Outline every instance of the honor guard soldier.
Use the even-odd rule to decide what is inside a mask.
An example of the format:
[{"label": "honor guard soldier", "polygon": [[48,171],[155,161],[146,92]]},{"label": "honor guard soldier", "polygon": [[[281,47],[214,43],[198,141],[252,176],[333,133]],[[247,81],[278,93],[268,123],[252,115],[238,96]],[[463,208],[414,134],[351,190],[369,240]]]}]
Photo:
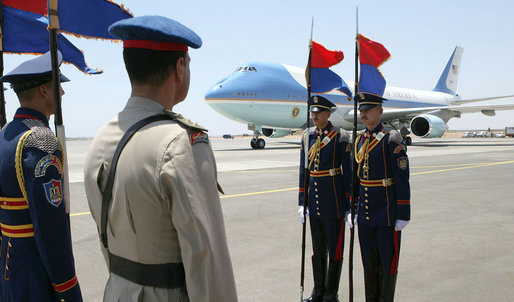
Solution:
[{"label": "honor guard soldier", "polygon": [[[334,126],[329,120],[331,113],[335,108],[334,104],[322,96],[314,95],[309,100],[311,116],[315,126],[309,129],[308,142],[309,149],[308,156],[308,162],[310,173],[308,212],[309,217],[313,250],[312,261],[314,288],[311,296],[303,301],[338,301],[338,291],[343,258],[345,216],[349,209],[350,183],[351,179],[350,160],[350,154],[351,150],[348,133],[344,130]],[[305,147],[305,139],[306,133],[304,133],[301,148],[299,196],[299,203],[300,207],[298,212],[303,224]]]},{"label": "honor guard soldier", "polygon": [[385,99],[376,95],[361,93],[357,96],[359,103],[360,118],[366,129],[357,135],[355,152],[358,168],[357,174],[360,182],[357,214],[359,242],[364,269],[366,302],[393,301],[399,261],[401,236],[401,230],[406,226],[410,219],[410,204],[409,163],[402,137],[397,131],[384,127],[380,121],[383,110],[382,103]]},{"label": "honor guard soldier", "polygon": [[[0,131],[0,222],[2,235],[1,239],[0,284],[0,301],[53,301],[82,301],[81,293],[75,272],[70,231],[69,217],[66,212],[63,189],[63,166],[65,158],[61,144],[49,127],[48,121],[54,110],[51,57],[49,52],[23,63],[9,73],[3,76],[0,80],[10,83],[18,98],[21,106],[17,110],[12,121]],[[60,82],[69,81],[65,76],[61,75]],[[62,57],[59,52],[57,62],[61,63]],[[60,88],[62,96],[64,91]]]},{"label": "honor guard soldier", "polygon": [[222,211],[218,191],[216,164],[206,130],[197,124],[170,110],[186,98],[190,81],[190,75],[188,47],[199,48],[202,42],[199,36],[187,27],[173,20],[158,16],[142,16],[116,22],[108,28],[112,35],[123,40],[123,57],[133,90],[125,108],[113,119],[99,130],[92,142],[85,164],[85,182],[87,197],[92,215],[97,225],[110,276],[104,292],[104,301],[184,301],[201,302],[216,301],[237,302],[235,281],[228,248]]}]

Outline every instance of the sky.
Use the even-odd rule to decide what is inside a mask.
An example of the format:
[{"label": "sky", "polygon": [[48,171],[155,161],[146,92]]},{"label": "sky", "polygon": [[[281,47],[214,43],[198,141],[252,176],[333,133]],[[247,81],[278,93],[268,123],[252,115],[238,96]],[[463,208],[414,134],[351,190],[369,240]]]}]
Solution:
[{"label": "sky", "polygon": [[[390,1],[266,0],[253,1],[243,0],[194,1],[146,0],[114,0],[129,9],[134,16],[161,15],[178,21],[195,31],[204,40],[201,49],[190,49],[191,65],[191,84],[187,99],[174,107],[174,111],[180,113],[208,129],[211,136],[218,136],[227,133],[237,134],[250,133],[246,125],[227,119],[209,107],[204,98],[206,91],[218,80],[228,75],[240,65],[253,61],[275,62],[300,67],[306,66],[312,18],[314,18],[313,39],[328,48],[342,50],[346,58],[332,69],[344,79],[354,80],[354,51],[356,28],[356,6],[359,11],[359,32],[371,39],[381,43],[388,49],[393,57],[380,68],[388,85],[423,90],[432,90],[456,45],[464,48],[457,92],[464,99],[514,94],[514,21],[512,17],[514,2],[509,0],[469,1],[444,0],[418,1],[397,0]],[[85,75],[72,65],[62,64],[61,71],[72,81],[63,84],[63,116],[67,137],[93,137],[100,127],[121,111],[130,95],[130,86],[122,58],[122,44],[99,40],[79,38],[67,35],[68,39],[84,52],[88,66],[105,71],[100,75]],[[499,129],[514,125],[514,111],[497,112],[496,117],[488,117],[481,114],[465,114],[459,119],[451,119],[448,125],[450,130],[483,129]],[[9,72],[32,55],[4,55],[4,73]],[[9,89],[5,92],[7,120],[11,120],[19,104],[13,91]],[[514,98],[494,102],[514,103]]]}]

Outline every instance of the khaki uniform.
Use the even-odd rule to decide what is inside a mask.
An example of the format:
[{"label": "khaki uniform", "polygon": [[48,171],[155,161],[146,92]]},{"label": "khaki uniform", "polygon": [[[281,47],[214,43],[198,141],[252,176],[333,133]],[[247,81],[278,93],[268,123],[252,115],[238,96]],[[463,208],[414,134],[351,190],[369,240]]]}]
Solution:
[{"label": "khaki uniform", "polygon": [[[188,300],[195,302],[206,301],[237,301],[234,277],[227,244],[223,216],[217,189],[217,174],[215,160],[207,135],[199,136],[201,128],[185,119],[178,121],[165,120],[152,123],[140,129],[126,145],[119,159],[112,192],[113,196],[108,212],[107,235],[110,253],[142,264],[183,263]],[[101,191],[105,186],[112,157],[121,138],[130,126],[149,116],[163,113],[164,108],[158,103],[146,98],[133,97],[128,100],[125,109],[99,131],[93,140],[85,165],[85,183],[88,201],[94,219],[100,229],[101,204],[102,198]],[[104,301],[188,301],[184,289],[169,289],[144,286],[131,282],[112,273],[105,290]],[[108,263],[107,252],[103,251]]]}]

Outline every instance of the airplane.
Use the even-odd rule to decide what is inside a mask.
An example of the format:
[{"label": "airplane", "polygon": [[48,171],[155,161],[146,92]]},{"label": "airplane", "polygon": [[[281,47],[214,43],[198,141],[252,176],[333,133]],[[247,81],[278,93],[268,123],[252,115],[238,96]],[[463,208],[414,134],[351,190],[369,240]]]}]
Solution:
[{"label": "airplane", "polygon": [[[305,69],[283,64],[264,62],[251,62],[240,66],[231,74],[215,83],[205,94],[205,101],[217,112],[231,119],[248,125],[248,129],[255,132],[250,144],[253,149],[262,149],[266,146],[264,139],[258,137],[262,134],[267,137],[283,137],[295,130],[306,129],[307,93],[305,74]],[[456,91],[463,48],[456,46],[433,91],[426,91],[386,86],[383,97],[387,99],[383,106],[384,110],[381,120],[383,124],[399,131],[407,145],[413,143],[409,133],[422,138],[432,138],[441,137],[448,128],[447,123],[452,118],[460,118],[461,114],[479,112],[487,116],[494,116],[496,110],[514,110],[514,104],[483,105],[469,104],[475,102],[514,97],[513,95],[462,100]],[[345,94],[335,91],[323,95],[337,106],[330,119],[334,125],[347,130],[353,129],[353,101],[349,101]],[[354,81],[345,81],[354,94]],[[359,129],[365,128],[359,121]]]}]

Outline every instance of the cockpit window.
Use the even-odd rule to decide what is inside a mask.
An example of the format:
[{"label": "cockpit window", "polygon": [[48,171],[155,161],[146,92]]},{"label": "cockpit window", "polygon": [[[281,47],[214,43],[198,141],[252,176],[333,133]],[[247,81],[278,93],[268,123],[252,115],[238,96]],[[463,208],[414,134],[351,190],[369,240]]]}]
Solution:
[{"label": "cockpit window", "polygon": [[257,69],[255,67],[249,66],[240,66],[242,67],[238,67],[234,72],[243,72],[250,71],[257,72]]}]

